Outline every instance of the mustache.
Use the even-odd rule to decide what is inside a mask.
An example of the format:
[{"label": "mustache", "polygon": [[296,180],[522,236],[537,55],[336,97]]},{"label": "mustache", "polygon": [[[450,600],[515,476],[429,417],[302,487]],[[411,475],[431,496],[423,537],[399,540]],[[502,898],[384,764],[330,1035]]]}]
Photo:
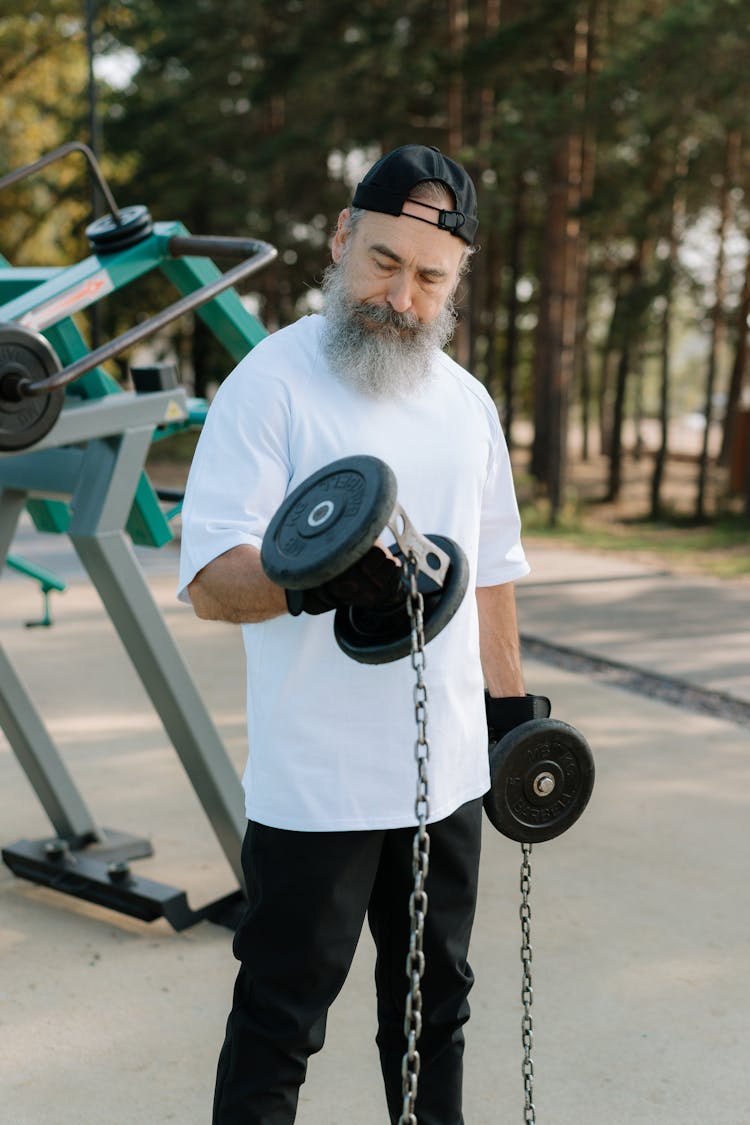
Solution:
[{"label": "mustache", "polygon": [[414,313],[406,312],[402,313],[395,310],[388,304],[351,303],[350,308],[351,315],[361,321],[368,321],[384,328],[389,328],[400,334],[418,332],[422,326],[419,320]]},{"label": "mustache", "polygon": [[430,377],[436,349],[442,349],[451,337],[456,318],[453,301],[448,301],[435,322],[421,323],[413,311],[397,311],[388,303],[368,303],[359,295],[355,296],[351,291],[345,255],[340,263],[330,265],[323,274],[321,285],[324,300],[325,324],[323,347],[333,372],[350,386],[375,398],[396,398],[418,391]]}]

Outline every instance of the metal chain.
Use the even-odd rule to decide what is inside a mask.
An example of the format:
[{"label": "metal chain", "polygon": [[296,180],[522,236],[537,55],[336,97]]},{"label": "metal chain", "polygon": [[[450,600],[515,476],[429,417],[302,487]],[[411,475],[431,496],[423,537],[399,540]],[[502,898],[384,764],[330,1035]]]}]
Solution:
[{"label": "metal chain", "polygon": [[[402,1111],[397,1125],[418,1125],[416,1113],[420,1059],[417,1043],[422,1028],[422,1005],[421,982],[425,969],[423,945],[425,919],[428,907],[425,885],[429,867],[430,841],[426,826],[429,815],[427,713],[427,691],[423,676],[426,664],[423,614],[424,604],[417,582],[418,571],[415,557],[412,553],[404,561],[405,575],[408,586],[407,606],[411,624],[411,661],[415,674],[414,700],[417,735],[415,753],[418,774],[415,805],[418,827],[413,840],[412,866],[414,879],[414,888],[409,900],[410,936],[406,967],[409,988],[407,993],[404,1026],[407,1047],[402,1062]],[[533,952],[530,940],[531,843],[523,843],[520,885],[522,899],[520,910],[522,937],[521,956],[523,975],[521,996],[523,1007],[522,1025],[524,1105],[524,1125],[535,1125],[536,1117],[533,1096],[534,1065],[531,1053],[533,1041],[533,989],[531,971]]]},{"label": "metal chain", "polygon": [[531,1012],[533,993],[531,970],[531,964],[533,953],[530,941],[530,928],[531,912],[529,901],[531,886],[531,869],[530,860],[532,848],[531,843],[522,843],[523,854],[520,877],[521,901],[520,913],[522,937],[521,956],[523,971],[521,996],[523,1007],[522,1030],[523,1058],[522,1070],[524,1091],[524,1122],[528,1125],[534,1125],[536,1120],[533,1093],[534,1067],[531,1053],[533,1041],[533,1022]]},{"label": "metal chain", "polygon": [[417,1125],[416,1106],[420,1060],[417,1044],[422,1027],[422,1005],[421,982],[425,967],[423,947],[424,926],[428,905],[425,883],[428,874],[430,842],[426,826],[429,814],[428,776],[429,746],[427,738],[427,691],[423,678],[425,665],[424,604],[417,582],[418,570],[415,556],[411,552],[404,562],[406,582],[408,586],[407,607],[411,624],[411,661],[415,674],[414,701],[417,732],[415,755],[418,773],[415,806],[418,828],[413,841],[412,865],[414,880],[414,888],[409,901],[410,929],[409,949],[406,962],[406,974],[409,984],[406,1002],[404,1029],[407,1045],[402,1062],[402,1085],[403,1103],[398,1125]]}]

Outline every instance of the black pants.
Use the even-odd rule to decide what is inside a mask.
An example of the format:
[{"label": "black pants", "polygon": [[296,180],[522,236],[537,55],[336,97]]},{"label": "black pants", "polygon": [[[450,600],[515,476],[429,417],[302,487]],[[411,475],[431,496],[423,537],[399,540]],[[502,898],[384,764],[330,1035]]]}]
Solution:
[{"label": "black pants", "polygon": [[[412,849],[415,829],[330,833],[291,832],[249,823],[243,847],[243,864],[250,898],[248,911],[234,938],[234,954],[241,963],[218,1067],[213,1125],[288,1125],[293,1122],[309,1056],[323,1046],[328,1009],[345,982],[366,915],[376,944],[377,1038],[390,1120],[397,1123],[402,1109],[401,1061],[406,1047],[403,1026],[407,988],[406,965],[410,930],[408,903],[413,884]],[[430,825],[430,863],[426,886],[429,901],[424,937],[426,968],[422,983],[423,1025],[418,1044],[421,1060],[416,1111],[420,1125],[461,1125],[463,1026],[469,1016],[468,994],[474,979],[466,960],[477,895],[482,799],[471,802],[443,821]]]}]

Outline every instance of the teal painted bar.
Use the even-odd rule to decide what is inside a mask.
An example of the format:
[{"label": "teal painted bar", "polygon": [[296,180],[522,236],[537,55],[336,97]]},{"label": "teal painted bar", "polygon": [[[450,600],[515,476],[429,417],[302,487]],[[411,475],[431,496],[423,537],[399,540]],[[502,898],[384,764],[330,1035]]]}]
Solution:
[{"label": "teal painted bar", "polygon": [[[193,292],[222,275],[213,261],[199,257],[172,258],[169,254],[169,240],[176,235],[185,236],[190,234],[181,222],[156,222],[152,234],[134,246],[108,254],[93,254],[68,268],[14,270],[0,254],[0,321],[11,320],[34,328],[36,320],[65,367],[91,351],[72,316],[157,268],[182,296]],[[236,363],[268,334],[262,323],[246,309],[235,289],[226,290],[196,311]],[[160,547],[174,538],[152,486],[144,473],[138,486],[127,525],[129,536],[139,545]],[[67,532],[70,519],[69,507],[63,501],[30,499],[26,507],[38,530],[59,533]],[[66,394],[87,400],[121,392],[120,384],[100,366],[85,374],[66,389]],[[154,435],[155,440],[200,424],[205,416],[205,405],[185,423],[169,426]]]}]

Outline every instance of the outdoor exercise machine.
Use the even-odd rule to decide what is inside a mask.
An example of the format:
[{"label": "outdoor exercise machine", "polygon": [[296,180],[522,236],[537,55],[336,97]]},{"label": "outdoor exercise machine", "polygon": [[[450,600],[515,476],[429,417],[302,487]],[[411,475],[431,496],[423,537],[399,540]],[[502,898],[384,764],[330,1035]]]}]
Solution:
[{"label": "outdoor exercise machine", "polygon": [[[53,837],[3,846],[2,858],[16,875],[145,920],[165,917],[178,931],[205,917],[231,925],[244,899],[240,853],[246,823],[239,779],[150,591],[132,545],[161,547],[172,539],[169,520],[143,468],[153,440],[200,425],[207,404],[189,398],[169,366],[156,366],[140,379],[141,389],[127,392],[101,367],[187,313],[197,312],[236,362],[266,335],[263,326],[246,310],[233,286],[270,263],[277,254],[270,244],[249,239],[194,237],[178,222],[153,222],[145,206],[118,207],[90,149],[74,142],[0,179],[0,190],[75,152],[85,156],[110,211],[85,229],[93,253],[72,267],[52,269],[18,269],[0,260],[0,567],[6,559],[20,516],[26,508],[38,530],[66,534],[90,577],[188,775],[239,885],[234,892],[195,911],[188,904],[186,891],[136,875],[130,861],[152,854],[150,841],[100,826],[88,809],[23,683],[0,646],[0,725],[53,826]],[[89,349],[73,315],[156,269],[183,295],[167,307],[104,345]],[[223,274],[212,259],[240,259]]]}]

